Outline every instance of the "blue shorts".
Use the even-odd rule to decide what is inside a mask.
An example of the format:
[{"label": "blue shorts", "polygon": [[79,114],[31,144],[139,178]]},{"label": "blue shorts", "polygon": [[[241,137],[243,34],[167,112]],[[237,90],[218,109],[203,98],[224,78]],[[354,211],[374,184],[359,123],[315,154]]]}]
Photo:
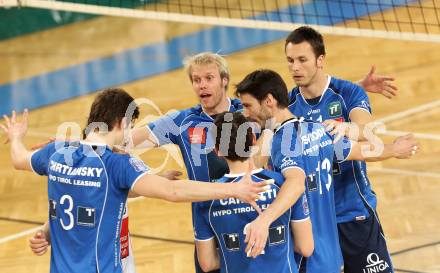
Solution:
[{"label": "blue shorts", "polygon": [[341,223],[338,224],[339,239],[344,261],[344,272],[347,273],[372,272],[383,273],[394,273],[393,268],[381,225],[375,213],[370,213],[370,215],[367,219],[363,220]]}]

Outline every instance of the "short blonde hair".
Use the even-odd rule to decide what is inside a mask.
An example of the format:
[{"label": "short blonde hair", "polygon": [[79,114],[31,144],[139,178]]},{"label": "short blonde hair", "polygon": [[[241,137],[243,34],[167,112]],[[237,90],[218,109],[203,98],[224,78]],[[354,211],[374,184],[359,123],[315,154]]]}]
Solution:
[{"label": "short blonde hair", "polygon": [[208,52],[204,52],[191,56],[186,57],[183,62],[186,71],[192,83],[192,75],[191,77],[192,69],[193,65],[207,65],[214,64],[217,66],[221,79],[225,78],[228,80],[228,84],[226,85],[226,89],[228,88],[230,76],[229,73],[229,69],[226,61],[223,57],[216,53]]}]

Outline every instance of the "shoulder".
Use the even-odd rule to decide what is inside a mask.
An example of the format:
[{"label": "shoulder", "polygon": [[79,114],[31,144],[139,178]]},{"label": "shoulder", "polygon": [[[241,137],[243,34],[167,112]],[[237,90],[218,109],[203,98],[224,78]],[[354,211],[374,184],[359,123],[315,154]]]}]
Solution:
[{"label": "shoulder", "polygon": [[285,180],[283,175],[280,173],[265,169],[263,169],[260,173],[267,177],[269,179],[274,179],[275,183],[278,185],[282,184],[284,181]]},{"label": "shoulder", "polygon": [[337,94],[338,94],[344,97],[344,96],[348,96],[353,94],[353,92],[365,92],[362,88],[362,87],[350,81],[333,77],[332,77],[330,82],[329,89],[330,89]]},{"label": "shoulder", "polygon": [[299,89],[299,87],[295,87],[289,92],[288,93],[289,106],[295,103],[297,99],[298,94],[300,94]]},{"label": "shoulder", "polygon": [[113,151],[109,151],[106,153],[107,161],[111,167],[111,168],[115,168],[121,170],[133,170],[137,172],[145,172],[149,171],[149,167],[141,160],[128,154],[122,154],[111,152]]}]

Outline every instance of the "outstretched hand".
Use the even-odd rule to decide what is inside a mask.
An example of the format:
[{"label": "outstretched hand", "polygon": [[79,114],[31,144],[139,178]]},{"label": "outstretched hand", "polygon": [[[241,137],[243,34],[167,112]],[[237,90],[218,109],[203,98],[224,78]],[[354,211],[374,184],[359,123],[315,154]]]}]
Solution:
[{"label": "outstretched hand", "polygon": [[376,70],[376,66],[373,65],[368,73],[362,80],[357,83],[364,88],[367,92],[381,94],[389,99],[391,99],[397,95],[398,88],[392,83],[396,78],[389,76],[375,75]]},{"label": "outstretched hand", "polygon": [[15,110],[12,113],[12,115],[10,119],[7,115],[3,115],[4,120],[6,125],[0,124],[0,128],[4,131],[7,136],[7,138],[4,143],[6,144],[10,141],[18,140],[22,140],[24,137],[27,131],[28,127],[28,111],[26,108],[23,113],[22,120],[18,121]]},{"label": "outstretched hand", "polygon": [[254,168],[254,165],[251,158],[248,159],[249,162],[247,172],[239,182],[235,183],[242,190],[239,190],[240,194],[235,197],[242,201],[250,204],[259,214],[262,212],[256,201],[263,197],[258,194],[266,191],[270,189],[270,184],[274,183],[273,179],[263,181],[259,182],[254,182],[252,179],[252,172]]},{"label": "outstretched hand", "polygon": [[412,134],[406,134],[408,135],[401,136],[395,139],[393,143],[393,145],[394,157],[400,159],[407,159],[415,155],[419,149],[419,145],[418,143]]}]

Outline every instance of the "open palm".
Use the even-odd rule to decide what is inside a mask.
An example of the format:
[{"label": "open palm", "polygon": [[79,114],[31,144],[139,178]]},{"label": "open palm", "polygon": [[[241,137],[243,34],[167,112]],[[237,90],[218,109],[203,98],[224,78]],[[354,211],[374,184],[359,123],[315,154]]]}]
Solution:
[{"label": "open palm", "polygon": [[0,126],[7,136],[7,140],[4,142],[6,143],[9,141],[17,140],[21,140],[25,135],[27,131],[28,127],[28,111],[26,108],[20,121],[17,120],[16,112],[14,111],[13,110],[11,118],[5,115],[3,116],[5,123],[4,125],[0,123]]}]

